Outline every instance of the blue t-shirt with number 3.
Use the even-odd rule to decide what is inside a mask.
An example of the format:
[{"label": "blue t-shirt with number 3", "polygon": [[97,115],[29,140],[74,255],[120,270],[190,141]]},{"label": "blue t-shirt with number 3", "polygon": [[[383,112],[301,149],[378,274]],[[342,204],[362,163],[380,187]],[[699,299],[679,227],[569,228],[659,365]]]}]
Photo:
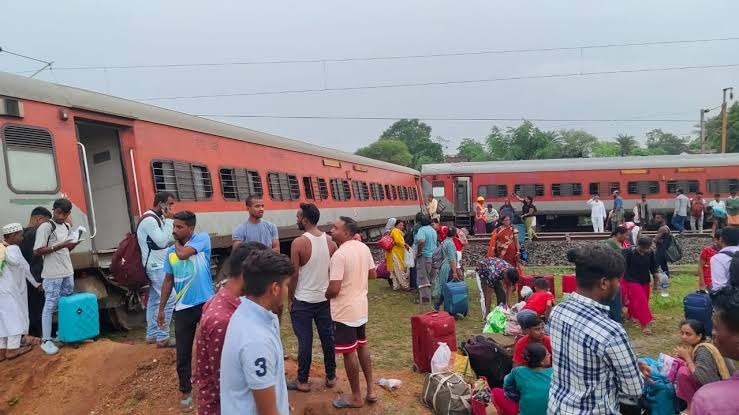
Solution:
[{"label": "blue t-shirt with number 3", "polygon": [[290,415],[287,388],[285,379],[283,347],[281,342],[278,318],[275,314],[245,297],[241,297],[242,302],[232,316],[227,329],[221,357],[220,389],[221,411],[222,415],[257,414],[253,391],[274,387],[278,412],[282,415]]}]

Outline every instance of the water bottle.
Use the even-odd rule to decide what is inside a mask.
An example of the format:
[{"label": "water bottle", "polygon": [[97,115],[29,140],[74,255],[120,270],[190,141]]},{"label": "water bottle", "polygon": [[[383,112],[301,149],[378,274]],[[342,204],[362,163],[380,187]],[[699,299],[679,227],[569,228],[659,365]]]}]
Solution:
[{"label": "water bottle", "polygon": [[663,272],[659,272],[658,276],[659,280],[660,293],[661,297],[669,297],[669,291],[668,293],[669,285],[669,280],[667,275]]}]

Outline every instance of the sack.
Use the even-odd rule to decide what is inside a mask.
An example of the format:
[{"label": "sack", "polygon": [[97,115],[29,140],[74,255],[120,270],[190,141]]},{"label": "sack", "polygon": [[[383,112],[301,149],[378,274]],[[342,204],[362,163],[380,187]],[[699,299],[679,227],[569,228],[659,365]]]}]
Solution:
[{"label": "sack", "polygon": [[395,244],[393,239],[389,234],[384,236],[378,241],[377,246],[385,251],[391,251]]},{"label": "sack", "polygon": [[475,377],[471,367],[469,363],[469,358],[465,355],[458,351],[454,354],[453,365],[453,372],[459,374],[466,382],[471,383],[474,381]]},{"label": "sack", "polygon": [[377,266],[376,270],[377,278],[384,279],[389,279],[391,276],[390,272],[387,269],[387,265],[385,261],[383,259]]},{"label": "sack", "polygon": [[675,383],[677,377],[677,373],[682,366],[685,366],[685,362],[681,359],[672,357],[672,356],[662,353],[661,352],[658,356],[657,362],[659,366],[659,372],[666,376],[671,383]]},{"label": "sack", "polygon": [[512,352],[500,345],[491,338],[481,335],[477,335],[471,337],[462,344],[462,348],[469,358],[471,366],[477,376],[486,378],[488,383],[491,388],[502,387],[504,377],[512,371]]},{"label": "sack", "polygon": [[505,325],[504,334],[508,336],[518,336],[522,335],[522,330],[517,320],[517,313],[510,309],[504,309],[506,317],[506,321]]},{"label": "sack", "polygon": [[486,318],[486,322],[483,329],[483,333],[504,333],[505,329],[506,321],[506,315],[504,311],[503,306],[498,305],[490,312]]},{"label": "sack", "polygon": [[410,249],[406,248],[404,251],[404,263],[407,268],[411,268],[415,267],[415,249]]},{"label": "sack", "polygon": [[677,402],[674,385],[669,381],[667,377],[660,372],[660,368],[658,362],[650,358],[640,358],[639,360],[649,365],[652,371],[652,383],[645,383],[644,388],[644,394],[651,415],[675,415],[678,411]]},{"label": "sack", "polygon": [[469,415],[471,410],[469,402],[471,395],[471,391],[469,386],[462,377],[454,373],[447,372],[443,373],[432,373],[427,375],[425,379],[421,397],[423,403],[432,409],[435,415]]},{"label": "sack", "polygon": [[693,201],[691,205],[691,216],[696,218],[700,218],[703,215],[705,207],[702,199],[698,198]]},{"label": "sack", "polygon": [[148,278],[146,272],[146,265],[152,250],[164,249],[155,245],[148,236],[147,240],[149,251],[145,263],[142,260],[142,255],[137,236],[138,225],[147,217],[154,217],[160,227],[162,224],[158,216],[152,213],[147,212],[141,217],[135,231],[127,234],[125,238],[121,241],[112,257],[110,269],[113,279],[119,285],[132,289],[138,289],[148,284]]},{"label": "sack", "polygon": [[665,249],[665,253],[666,257],[669,261],[673,263],[677,262],[681,260],[683,256],[683,252],[682,248],[681,243],[678,238],[676,238],[671,234],[667,234],[665,243],[667,244]]},{"label": "sack", "polygon": [[452,354],[450,349],[448,345],[444,342],[438,342],[438,346],[432,357],[431,362],[431,373],[449,372],[453,369],[453,365],[449,365],[452,360]]},{"label": "sack", "polygon": [[442,247],[441,243],[434,251],[431,258],[432,268],[437,270],[440,269],[440,268],[444,261],[444,252],[442,248]]}]

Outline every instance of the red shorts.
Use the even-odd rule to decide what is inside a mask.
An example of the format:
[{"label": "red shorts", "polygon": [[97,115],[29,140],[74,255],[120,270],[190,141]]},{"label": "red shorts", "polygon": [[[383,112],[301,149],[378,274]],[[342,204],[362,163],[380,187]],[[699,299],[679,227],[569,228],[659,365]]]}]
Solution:
[{"label": "red shorts", "polygon": [[367,341],[365,331],[365,325],[358,327],[352,327],[339,322],[334,322],[335,354],[346,354],[354,352],[360,347],[364,347],[367,345]]}]

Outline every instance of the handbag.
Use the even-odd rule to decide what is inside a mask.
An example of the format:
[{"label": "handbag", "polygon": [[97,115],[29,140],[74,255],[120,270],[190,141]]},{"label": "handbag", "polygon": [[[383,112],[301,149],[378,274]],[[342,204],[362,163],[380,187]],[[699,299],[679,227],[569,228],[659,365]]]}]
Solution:
[{"label": "handbag", "polygon": [[394,240],[389,234],[384,236],[379,240],[377,244],[379,248],[383,249],[385,251],[391,251],[394,245]]}]

